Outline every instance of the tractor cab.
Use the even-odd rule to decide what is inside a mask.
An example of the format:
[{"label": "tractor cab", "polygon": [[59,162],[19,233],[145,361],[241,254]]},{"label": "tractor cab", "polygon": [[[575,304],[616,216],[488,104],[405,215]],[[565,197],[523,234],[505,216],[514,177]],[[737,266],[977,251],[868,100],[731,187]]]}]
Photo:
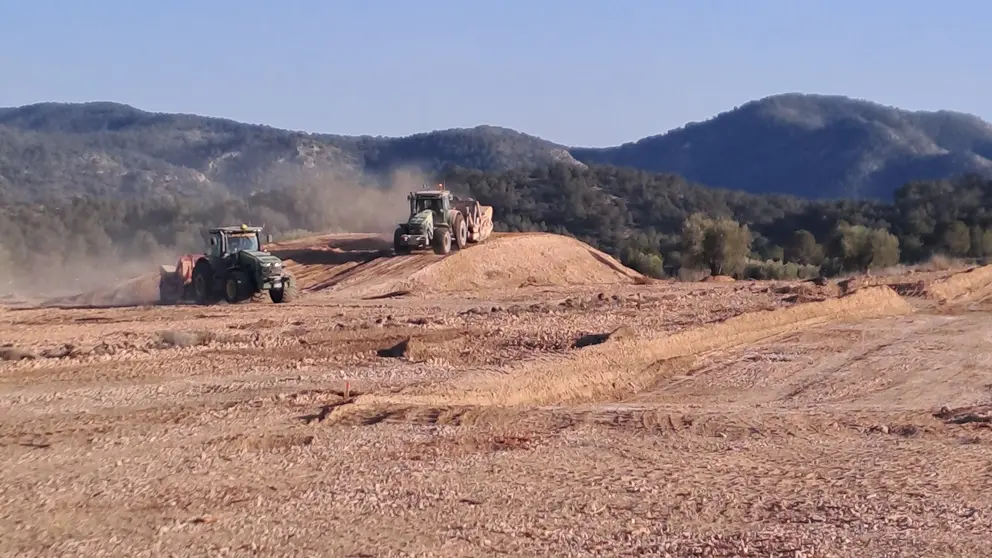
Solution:
[{"label": "tractor cab", "polygon": [[[217,227],[209,230],[209,242],[210,248],[209,253],[212,258],[222,258],[230,256],[242,251],[251,252],[261,252],[263,247],[261,233],[262,227],[250,227],[245,224],[238,227]],[[271,242],[271,235],[266,235],[266,242]]]},{"label": "tractor cab", "polygon": [[437,190],[430,190],[426,189],[416,192],[412,192],[407,196],[410,203],[410,212],[411,216],[416,215],[426,210],[431,210],[435,223],[445,223],[447,214],[451,208],[451,198],[450,193],[445,189],[442,183]]}]

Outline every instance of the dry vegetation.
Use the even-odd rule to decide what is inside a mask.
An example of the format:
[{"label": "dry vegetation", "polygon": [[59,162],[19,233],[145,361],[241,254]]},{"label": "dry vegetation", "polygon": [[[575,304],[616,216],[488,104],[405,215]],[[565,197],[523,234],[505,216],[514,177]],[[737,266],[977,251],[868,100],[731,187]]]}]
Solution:
[{"label": "dry vegetation", "polygon": [[291,305],[101,307],[148,297],[148,279],[52,303],[90,308],[10,308],[0,311],[0,404],[5,410],[0,426],[0,552],[11,555],[177,555],[492,556],[982,556],[988,549],[992,447],[992,353],[986,339],[992,316],[983,304],[992,291],[990,268],[852,278],[843,282],[729,281],[649,281],[575,240],[543,235],[505,235],[447,258],[426,254],[381,258],[382,240],[355,234],[291,241],[277,247],[305,284],[306,296]]}]

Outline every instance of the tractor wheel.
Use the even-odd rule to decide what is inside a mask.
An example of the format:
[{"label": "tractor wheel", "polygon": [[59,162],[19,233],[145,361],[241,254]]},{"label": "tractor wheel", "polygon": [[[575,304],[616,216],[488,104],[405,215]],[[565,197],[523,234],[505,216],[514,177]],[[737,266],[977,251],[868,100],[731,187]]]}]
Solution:
[{"label": "tractor wheel", "polygon": [[401,237],[404,233],[403,228],[398,226],[394,233],[394,252],[397,254],[407,254],[411,252],[410,247],[402,243]]},{"label": "tractor wheel", "polygon": [[272,289],[268,292],[273,303],[286,303],[294,301],[297,297],[298,293],[298,287],[297,282],[294,276],[288,273],[282,287],[278,289]]},{"label": "tractor wheel", "polygon": [[202,305],[206,305],[213,302],[212,283],[212,271],[208,262],[201,260],[194,268],[192,276],[192,281],[194,289],[196,303]]},{"label": "tractor wheel", "polygon": [[436,254],[443,255],[447,254],[451,251],[452,241],[451,232],[447,227],[442,229],[436,229],[434,238],[432,240],[433,249]]},{"label": "tractor wheel", "polygon": [[243,272],[237,271],[229,276],[225,282],[225,298],[228,303],[232,304],[236,304],[250,298],[250,285],[247,277]]},{"label": "tractor wheel", "polygon": [[463,214],[459,213],[456,213],[453,223],[454,237],[456,247],[460,250],[466,246],[468,237],[468,229]]}]

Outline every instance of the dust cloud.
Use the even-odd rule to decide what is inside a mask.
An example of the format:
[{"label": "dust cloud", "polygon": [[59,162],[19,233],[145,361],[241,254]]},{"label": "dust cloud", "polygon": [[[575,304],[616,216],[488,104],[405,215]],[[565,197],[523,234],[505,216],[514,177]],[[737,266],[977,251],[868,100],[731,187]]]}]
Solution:
[{"label": "dust cloud", "polygon": [[[106,303],[84,304],[88,306],[128,306],[153,303],[157,300],[158,269],[161,264],[174,264],[178,257],[176,252],[167,249],[163,249],[138,258],[110,254],[48,265],[36,264],[30,273],[18,273],[7,268],[0,272],[0,302],[9,305],[40,305],[46,303],[74,305],[73,300],[83,293],[91,292],[114,291]],[[150,295],[149,287],[132,283],[136,277],[143,277],[153,286],[155,292]]]},{"label": "dust cloud", "polygon": [[[79,257],[33,257],[16,265],[17,257],[5,257],[0,245],[0,256],[6,265],[0,266],[0,305],[37,305],[127,306],[153,303],[157,300],[158,268],[163,264],[174,265],[181,254],[204,252],[204,232],[209,227],[245,223],[262,226],[277,239],[328,233],[366,233],[391,235],[397,224],[406,219],[409,209],[406,194],[431,182],[425,173],[412,168],[400,168],[379,177],[346,170],[310,169],[298,166],[275,169],[264,178],[265,190],[234,200],[211,201],[212,206],[203,209],[196,222],[175,222],[168,212],[156,216],[156,221],[144,221],[128,237],[128,246],[113,245],[102,228],[78,230],[54,230],[45,235],[54,249],[63,248],[65,254],[86,253]],[[170,230],[175,241],[161,243],[153,239],[152,230]],[[75,249],[68,245],[74,241],[83,246],[100,244],[101,249]]]},{"label": "dust cloud", "polygon": [[[296,217],[287,222],[281,222],[277,228],[284,229],[288,226],[297,233],[367,233],[391,235],[399,222],[405,221],[409,211],[409,205],[406,197],[409,192],[421,189],[431,182],[425,173],[413,168],[398,168],[384,177],[372,177],[364,175],[339,173],[331,175],[294,171],[290,183],[267,194],[282,197],[289,206],[281,211],[282,215]],[[272,206],[280,206],[281,202],[273,200]],[[272,181],[278,183],[287,180],[283,178]]]}]

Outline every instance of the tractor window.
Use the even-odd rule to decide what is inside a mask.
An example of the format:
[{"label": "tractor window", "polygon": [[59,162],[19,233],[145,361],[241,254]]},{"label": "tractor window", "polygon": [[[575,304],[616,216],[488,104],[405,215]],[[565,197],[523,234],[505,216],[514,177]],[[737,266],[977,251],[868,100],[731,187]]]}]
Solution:
[{"label": "tractor window", "polygon": [[442,200],[439,198],[421,198],[417,200],[417,213],[426,210],[430,210],[434,212],[442,212]]},{"label": "tractor window", "polygon": [[222,236],[218,233],[212,233],[210,236],[210,240],[209,251],[210,255],[214,257],[219,257],[222,252]]},{"label": "tractor window", "polygon": [[228,240],[228,251],[232,253],[240,251],[258,251],[259,249],[258,238],[256,234],[240,234],[236,235],[231,235]]}]

